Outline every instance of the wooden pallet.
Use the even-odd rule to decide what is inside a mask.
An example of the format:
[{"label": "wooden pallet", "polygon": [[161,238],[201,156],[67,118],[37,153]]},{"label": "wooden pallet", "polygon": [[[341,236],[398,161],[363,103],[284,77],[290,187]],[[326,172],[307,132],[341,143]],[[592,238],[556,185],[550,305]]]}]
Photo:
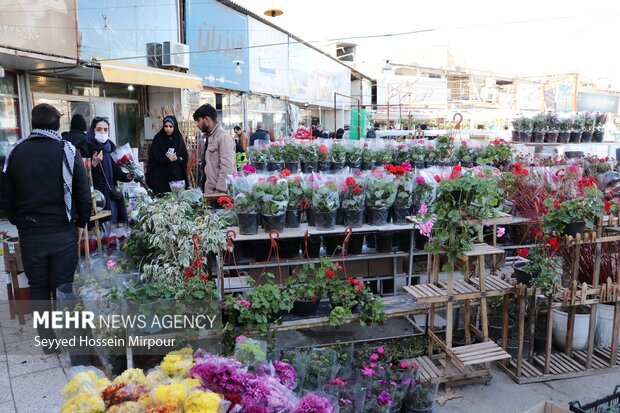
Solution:
[{"label": "wooden pallet", "polygon": [[445,383],[453,387],[482,381],[488,382],[492,378],[489,370],[478,368],[475,366],[467,366],[464,368],[453,364],[451,367],[452,373],[449,377],[445,375],[445,355],[439,354],[431,357],[425,356],[405,360],[409,363],[414,363],[418,365],[421,378],[425,380],[439,380],[440,383]]},{"label": "wooden pallet", "polygon": [[488,276],[484,278],[486,291],[480,291],[480,282],[478,278],[472,278],[469,282],[462,280],[457,280],[453,281],[453,294],[449,297],[447,284],[443,282],[438,282],[437,285],[433,284],[419,284],[412,286],[406,286],[402,288],[414,297],[417,303],[422,304],[428,304],[452,301],[461,301],[481,298],[486,297],[502,296],[513,289],[512,285],[498,277]]},{"label": "wooden pallet", "polygon": [[469,251],[466,251],[458,255],[458,259],[465,260],[471,257],[476,257],[488,255],[492,255],[503,254],[504,250],[500,249],[484,243],[478,243],[480,244],[475,244],[473,249]]},{"label": "wooden pallet", "polygon": [[460,363],[465,366],[488,363],[494,361],[509,359],[511,356],[494,342],[492,341],[484,341],[479,343],[458,347],[454,347],[450,349],[453,355],[456,366]]}]

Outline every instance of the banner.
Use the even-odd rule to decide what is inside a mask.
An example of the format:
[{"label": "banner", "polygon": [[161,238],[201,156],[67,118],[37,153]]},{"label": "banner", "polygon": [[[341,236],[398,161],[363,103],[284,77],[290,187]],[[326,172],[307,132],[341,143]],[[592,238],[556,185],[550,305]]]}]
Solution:
[{"label": "banner", "polygon": [[248,21],[250,47],[249,54],[249,90],[252,92],[264,93],[276,96],[286,96],[288,92],[288,36],[284,33],[258,21],[250,17]]}]

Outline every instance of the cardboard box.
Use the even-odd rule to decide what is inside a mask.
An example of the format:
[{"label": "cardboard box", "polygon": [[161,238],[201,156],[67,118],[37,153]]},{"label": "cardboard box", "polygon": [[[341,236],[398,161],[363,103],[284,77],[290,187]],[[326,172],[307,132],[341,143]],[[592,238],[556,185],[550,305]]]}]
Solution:
[{"label": "cardboard box", "polygon": [[555,404],[555,403],[548,401],[544,401],[529,409],[522,413],[571,413],[570,411]]}]

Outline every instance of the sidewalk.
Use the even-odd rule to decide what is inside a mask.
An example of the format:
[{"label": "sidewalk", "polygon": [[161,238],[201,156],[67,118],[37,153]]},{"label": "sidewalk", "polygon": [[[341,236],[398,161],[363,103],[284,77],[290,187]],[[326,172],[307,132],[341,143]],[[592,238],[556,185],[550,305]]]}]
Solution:
[{"label": "sidewalk", "polygon": [[[17,319],[10,320],[5,287],[0,289],[0,385],[3,390],[0,394],[0,413],[44,413],[59,412],[64,401],[60,394],[62,387],[67,383],[70,364],[68,355],[47,355],[27,356],[7,355],[7,349],[18,348],[26,342],[31,343],[33,333],[24,331]],[[568,410],[568,402],[575,400],[586,402],[601,398],[611,393],[616,385],[620,383],[620,372],[541,383],[518,385],[502,372],[494,368],[491,385],[472,385],[453,389],[454,393],[463,395],[463,397],[448,401],[444,406],[435,406],[434,413],[495,413],[499,411],[503,413],[522,413],[544,400],[550,400]],[[16,235],[16,230],[6,221],[0,221],[0,230],[8,230],[10,235]],[[0,272],[4,271],[4,262],[0,258]],[[31,315],[26,315],[26,323],[32,323]],[[439,397],[445,392],[440,388]]]}]

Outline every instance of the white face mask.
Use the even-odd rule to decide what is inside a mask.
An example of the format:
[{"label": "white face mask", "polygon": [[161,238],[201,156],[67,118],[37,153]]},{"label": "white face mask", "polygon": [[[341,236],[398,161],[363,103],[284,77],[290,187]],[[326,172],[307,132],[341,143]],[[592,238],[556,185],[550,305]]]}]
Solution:
[{"label": "white face mask", "polygon": [[108,140],[109,136],[108,134],[100,133],[95,133],[95,139],[99,142],[103,144],[104,143]]}]

